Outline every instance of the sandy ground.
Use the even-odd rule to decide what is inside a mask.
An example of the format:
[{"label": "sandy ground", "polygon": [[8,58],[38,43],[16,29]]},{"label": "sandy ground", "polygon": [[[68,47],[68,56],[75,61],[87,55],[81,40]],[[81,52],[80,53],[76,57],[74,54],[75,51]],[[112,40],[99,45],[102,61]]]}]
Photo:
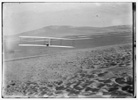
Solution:
[{"label": "sandy ground", "polygon": [[[128,77],[126,76],[132,77],[132,65],[132,52],[131,45],[126,45],[114,46],[100,47],[93,49],[88,49],[74,50],[64,51],[50,55],[47,55],[42,57],[13,61],[4,63],[4,68],[3,66],[4,72],[4,84],[3,84],[5,88],[10,84],[17,81],[22,82],[24,83],[29,81],[32,82],[38,83],[45,82],[53,82],[57,81],[62,80],[64,84],[66,84],[71,80],[74,82],[82,79],[84,79],[80,77],[83,72],[88,74],[90,73],[94,75],[94,77],[99,77],[96,79],[91,78],[96,82],[95,80],[108,80],[109,78],[113,78],[122,76],[122,74],[125,74],[126,79]],[[85,81],[83,80],[82,82],[86,83],[87,78],[85,76]],[[123,92],[126,95],[132,96],[131,93],[126,94]],[[76,74],[77,72],[80,76],[75,76],[78,74]],[[14,91],[13,93],[15,92],[16,95],[19,94]],[[73,79],[74,76],[78,78]],[[116,79],[111,79],[114,80]],[[102,92],[97,92],[100,93]],[[91,95],[93,98],[92,94]],[[62,96],[65,97],[67,96]]]}]

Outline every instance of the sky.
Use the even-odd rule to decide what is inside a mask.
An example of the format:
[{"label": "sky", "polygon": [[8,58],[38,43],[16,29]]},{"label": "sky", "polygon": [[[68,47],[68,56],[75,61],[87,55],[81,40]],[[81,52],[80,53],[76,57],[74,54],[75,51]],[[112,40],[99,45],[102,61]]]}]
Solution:
[{"label": "sky", "polygon": [[132,25],[132,4],[130,3],[4,3],[3,6],[3,34],[6,35],[14,35],[19,33],[26,32],[32,30],[38,29],[44,27],[54,25],[67,25],[77,27],[82,26],[101,27],[111,26],[118,25]]}]

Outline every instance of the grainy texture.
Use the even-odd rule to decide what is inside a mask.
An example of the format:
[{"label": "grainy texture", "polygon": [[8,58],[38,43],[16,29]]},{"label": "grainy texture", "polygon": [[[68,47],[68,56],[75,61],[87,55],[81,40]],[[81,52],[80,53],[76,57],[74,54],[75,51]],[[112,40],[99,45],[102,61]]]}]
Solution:
[{"label": "grainy texture", "polygon": [[4,85],[4,89],[3,89],[5,98],[6,97],[42,97],[133,97],[134,92],[133,88],[132,61],[132,48],[130,44],[124,44],[126,45],[113,46],[115,47],[110,46],[99,48],[92,49],[72,50],[57,53],[52,55],[48,55],[43,57],[34,58],[18,61],[9,62],[5,63],[4,76],[5,81]]}]

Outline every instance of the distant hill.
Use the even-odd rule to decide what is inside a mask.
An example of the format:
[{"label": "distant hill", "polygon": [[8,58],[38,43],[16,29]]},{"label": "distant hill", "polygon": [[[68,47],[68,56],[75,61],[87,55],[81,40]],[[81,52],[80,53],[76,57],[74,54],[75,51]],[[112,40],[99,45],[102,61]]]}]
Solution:
[{"label": "distant hill", "polygon": [[114,35],[112,36],[126,35],[124,36],[133,35],[131,34],[132,32],[132,27],[129,25],[121,25],[117,26],[103,27],[80,27],[64,26],[59,26],[53,25],[55,26],[49,26],[43,27],[39,29],[34,30],[22,33],[15,35],[8,36],[4,36],[4,39],[3,39],[6,44],[9,44],[18,43],[19,39],[19,36],[43,36],[48,37],[46,36],[58,37],[75,38],[89,36],[87,37],[92,37],[97,36],[95,37],[102,35]]},{"label": "distant hill", "polygon": [[18,35],[36,36],[47,36],[62,37],[68,36],[79,35],[93,35],[107,33],[111,33],[116,32],[116,33],[120,32],[118,33],[123,32],[130,32],[131,34],[132,28],[130,25],[119,25],[121,26],[117,26],[103,27],[80,27],[64,26],[48,26],[38,29],[31,31],[25,32]]}]

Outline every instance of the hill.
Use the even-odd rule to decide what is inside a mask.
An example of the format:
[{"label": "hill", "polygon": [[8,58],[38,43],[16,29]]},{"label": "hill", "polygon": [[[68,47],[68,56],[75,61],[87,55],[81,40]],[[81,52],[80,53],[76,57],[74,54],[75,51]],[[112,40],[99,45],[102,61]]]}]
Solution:
[{"label": "hill", "polygon": [[22,35],[35,36],[47,36],[62,37],[68,36],[81,35],[93,35],[106,33],[117,32],[130,32],[132,31],[132,27],[128,25],[119,25],[121,26],[117,26],[103,27],[80,27],[64,26],[48,26],[38,29],[27,32],[25,32],[18,35]]}]

